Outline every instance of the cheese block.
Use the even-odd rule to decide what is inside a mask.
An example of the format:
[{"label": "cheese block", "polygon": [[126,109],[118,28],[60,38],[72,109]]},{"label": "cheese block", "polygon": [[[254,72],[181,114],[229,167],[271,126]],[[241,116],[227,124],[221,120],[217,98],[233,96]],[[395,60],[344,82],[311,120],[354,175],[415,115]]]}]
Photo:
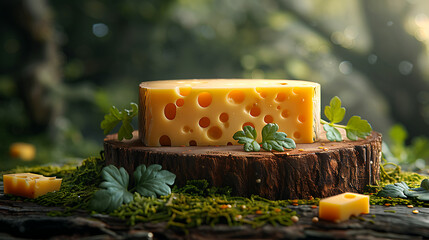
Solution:
[{"label": "cheese block", "polygon": [[46,177],[42,175],[30,173],[18,173],[16,174],[9,174],[3,175],[4,193],[19,196],[30,198],[36,198],[49,192],[55,191],[59,190],[61,185],[62,179],[58,179],[55,177]]},{"label": "cheese block", "polygon": [[342,194],[323,199],[319,203],[319,218],[322,219],[335,222],[341,222],[349,219],[352,215],[357,216],[361,214],[365,214],[369,213],[369,196],[365,195],[347,192]]},{"label": "cheese block", "polygon": [[284,132],[297,143],[312,143],[318,139],[320,116],[320,85],[314,82],[290,80],[223,79],[201,79],[199,80],[172,80],[144,82],[140,84],[139,99],[139,136],[146,146],[192,146],[225,145],[237,144],[232,137],[235,132],[242,130],[244,126],[249,125],[255,128],[258,134],[258,141],[261,142],[261,130],[268,123],[275,123],[279,125],[279,131]]}]

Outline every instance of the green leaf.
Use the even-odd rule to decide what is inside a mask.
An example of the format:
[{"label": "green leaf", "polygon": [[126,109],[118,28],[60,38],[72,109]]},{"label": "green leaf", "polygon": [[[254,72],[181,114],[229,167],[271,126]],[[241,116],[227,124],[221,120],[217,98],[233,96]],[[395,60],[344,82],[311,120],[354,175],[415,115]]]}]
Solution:
[{"label": "green leaf", "polygon": [[328,124],[324,124],[323,127],[326,132],[326,136],[329,141],[338,141],[336,142],[342,141],[342,137],[340,132],[334,127]]},{"label": "green leaf", "polygon": [[106,135],[112,131],[117,124],[121,121],[120,118],[116,117],[120,115],[118,109],[117,111],[116,107],[112,106],[110,109],[109,114],[107,114],[104,116],[104,120],[102,121],[100,125],[103,130],[104,130],[104,134]]},{"label": "green leaf", "polygon": [[405,194],[409,197],[413,197],[419,199],[417,200],[425,201],[429,201],[429,179],[425,179],[421,181],[421,186],[422,187],[410,189],[413,191],[406,191]]},{"label": "green leaf", "polygon": [[175,179],[176,175],[166,170],[161,170],[161,165],[153,164],[148,167],[141,165],[137,167],[134,173],[134,177],[136,184],[136,191],[143,196],[149,197],[150,196],[163,196],[167,195],[171,193],[171,189],[168,185],[174,184]]},{"label": "green leaf", "polygon": [[368,121],[366,120],[361,119],[361,117],[357,116],[352,116],[349,120],[346,127],[346,131],[347,137],[351,140],[358,140],[358,138],[365,138],[371,134],[372,128]]},{"label": "green leaf", "polygon": [[288,138],[286,134],[282,132],[277,132],[279,128],[278,124],[272,123],[268,123],[262,130],[262,148],[268,151],[274,150],[279,151],[284,151],[284,148],[292,149],[297,147],[295,143],[292,139]]},{"label": "green leaf", "polygon": [[324,113],[325,115],[328,119],[333,124],[340,122],[344,119],[345,114],[345,110],[346,111],[344,107],[341,107],[341,101],[339,97],[335,96],[330,101],[330,106],[325,106]]},{"label": "green leaf", "polygon": [[129,139],[133,137],[132,133],[134,129],[131,124],[132,118],[138,114],[138,105],[134,103],[130,103],[131,109],[124,109],[123,111],[119,111],[115,106],[110,107],[109,113],[104,116],[104,120],[101,122],[100,126],[104,131],[105,136],[109,133],[122,121],[122,124],[119,130],[118,135],[118,140]]},{"label": "green leaf", "polygon": [[233,139],[238,140],[238,143],[243,144],[244,144],[244,149],[246,152],[255,151],[260,151],[260,146],[256,141],[257,135],[256,131],[253,127],[249,126],[245,126],[242,130],[237,132],[233,135]]},{"label": "green leaf", "polygon": [[409,187],[403,182],[399,182],[401,183],[390,184],[385,186],[382,190],[377,193],[377,196],[382,197],[386,197],[399,198],[397,197],[403,198],[407,198],[407,196],[403,193],[406,191],[408,191]]},{"label": "green leaf", "polygon": [[408,135],[406,130],[403,125],[395,124],[389,131],[389,136],[390,138],[395,144],[402,145],[404,144],[406,139]]},{"label": "green leaf", "polygon": [[101,172],[101,175],[104,181],[100,185],[101,190],[97,191],[94,195],[89,205],[91,209],[102,212],[103,211],[110,212],[116,209],[122,205],[122,204],[131,202],[133,199],[133,194],[128,191],[129,176],[125,169],[121,167],[119,170],[113,165],[110,165],[103,168]]},{"label": "green leaf", "polygon": [[381,197],[387,197],[416,198],[417,200],[424,201],[429,201],[429,179],[424,179],[421,183],[421,187],[417,188],[409,189],[409,188],[406,183],[402,182],[393,184],[386,185],[381,191],[379,191],[377,195]]},{"label": "green leaf", "polygon": [[114,208],[117,206],[112,206],[111,203],[112,200],[111,195],[112,195],[107,189],[103,189],[95,192],[89,204],[89,208],[92,210],[99,212],[109,212],[106,210],[110,207]]}]

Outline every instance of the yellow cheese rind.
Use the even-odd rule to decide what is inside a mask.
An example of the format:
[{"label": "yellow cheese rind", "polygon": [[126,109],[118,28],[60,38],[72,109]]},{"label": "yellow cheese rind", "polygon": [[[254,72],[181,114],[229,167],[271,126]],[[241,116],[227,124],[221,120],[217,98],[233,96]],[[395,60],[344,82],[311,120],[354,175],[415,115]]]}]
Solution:
[{"label": "yellow cheese rind", "polygon": [[369,213],[369,196],[360,194],[346,192],[342,194],[323,199],[319,203],[319,218],[322,219],[335,222],[340,222],[344,221],[348,219],[352,216],[357,216],[361,214],[365,214]]},{"label": "yellow cheese rind", "polygon": [[312,143],[318,139],[320,116],[320,85],[313,82],[289,80],[259,80],[225,79],[207,80],[175,80],[144,82],[140,84],[139,136],[146,146],[187,146],[226,145],[237,144],[232,137],[234,133],[241,130],[246,124],[254,127],[258,133],[257,141],[261,141],[261,130],[268,123],[272,122],[279,125],[279,131],[284,132],[298,143]]},{"label": "yellow cheese rind", "polygon": [[62,179],[58,179],[54,177],[45,177],[42,175],[30,173],[18,173],[16,174],[11,174],[3,175],[4,193],[19,196],[30,198],[36,198],[49,192],[56,191],[60,190]]}]

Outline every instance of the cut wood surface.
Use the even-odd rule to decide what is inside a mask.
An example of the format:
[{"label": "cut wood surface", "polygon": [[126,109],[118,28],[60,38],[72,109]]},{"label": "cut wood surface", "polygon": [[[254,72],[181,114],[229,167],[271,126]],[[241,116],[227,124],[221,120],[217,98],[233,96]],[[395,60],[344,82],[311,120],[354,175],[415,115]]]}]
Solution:
[{"label": "cut wood surface", "polygon": [[125,141],[118,141],[116,134],[108,135],[104,141],[106,164],[111,164],[124,168],[131,174],[138,165],[160,164],[164,168],[176,174],[176,185],[181,186],[186,184],[187,180],[198,179],[206,179],[212,185],[218,187],[231,186],[233,195],[248,196],[254,194],[271,199],[301,199],[313,197],[326,197],[345,192],[355,192],[362,193],[366,185],[373,184],[379,179],[379,169],[381,157],[381,134],[374,132],[366,139],[355,141],[330,142],[324,138],[312,144],[298,144],[296,149],[283,152],[244,152],[242,145],[226,146],[157,147],[150,147],[144,146],[137,136],[136,130],[133,139]]}]

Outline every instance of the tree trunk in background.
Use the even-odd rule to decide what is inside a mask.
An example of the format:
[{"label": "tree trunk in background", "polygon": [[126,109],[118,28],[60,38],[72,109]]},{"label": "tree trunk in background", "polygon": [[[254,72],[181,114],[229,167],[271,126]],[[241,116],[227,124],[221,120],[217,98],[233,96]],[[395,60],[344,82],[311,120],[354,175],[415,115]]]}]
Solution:
[{"label": "tree trunk in background", "polygon": [[23,102],[30,121],[31,131],[35,132],[44,131],[53,126],[54,119],[59,116],[62,110],[62,101],[58,94],[60,90],[61,74],[61,63],[58,51],[58,37],[55,32],[54,25],[52,19],[52,14],[45,0],[18,0],[3,2],[3,10],[7,9],[7,15],[6,19],[12,22],[16,32],[20,37],[22,50],[19,59],[19,64],[15,69],[16,86]]},{"label": "tree trunk in background", "polygon": [[[396,2],[385,0],[374,1],[368,0],[362,2],[362,8],[372,40],[372,51],[369,53],[377,55],[377,62],[372,65],[368,64],[362,71],[369,77],[375,86],[384,94],[391,106],[391,112],[394,119],[402,123],[406,124],[410,135],[415,136],[424,134],[429,135],[427,117],[425,114],[425,103],[420,100],[422,94],[429,93],[429,87],[428,82],[424,78],[418,64],[419,58],[424,51],[424,45],[411,35],[407,33],[403,25],[406,21],[407,6],[410,4],[405,1]],[[405,64],[404,60],[413,63],[411,73],[405,75],[399,71],[400,63]]]},{"label": "tree trunk in background", "polygon": [[[357,52],[352,49],[348,49],[336,44],[332,44],[332,53],[340,59],[348,61],[352,63],[354,69],[365,75],[370,80],[372,85],[384,96],[390,105],[390,111],[394,122],[398,122],[406,125],[410,136],[418,136],[424,134],[429,136],[429,126],[428,122],[429,116],[425,116],[427,105],[424,101],[419,101],[419,96],[429,93],[429,83],[425,81],[421,71],[418,65],[418,59],[424,50],[424,45],[412,36],[406,32],[403,25],[405,21],[406,12],[409,5],[406,1],[398,1],[380,0],[376,1],[368,0],[360,1],[364,18],[373,44],[368,52],[364,53]],[[289,5],[287,2],[281,1],[280,4],[281,8],[293,15],[297,20],[304,24],[328,42],[330,42],[332,31],[320,24],[314,24],[314,19],[301,13]],[[407,61],[413,64],[412,71],[407,75],[402,74],[399,70],[399,64],[404,61]],[[372,54],[377,55],[377,60],[375,64],[369,64],[368,57]]]}]

